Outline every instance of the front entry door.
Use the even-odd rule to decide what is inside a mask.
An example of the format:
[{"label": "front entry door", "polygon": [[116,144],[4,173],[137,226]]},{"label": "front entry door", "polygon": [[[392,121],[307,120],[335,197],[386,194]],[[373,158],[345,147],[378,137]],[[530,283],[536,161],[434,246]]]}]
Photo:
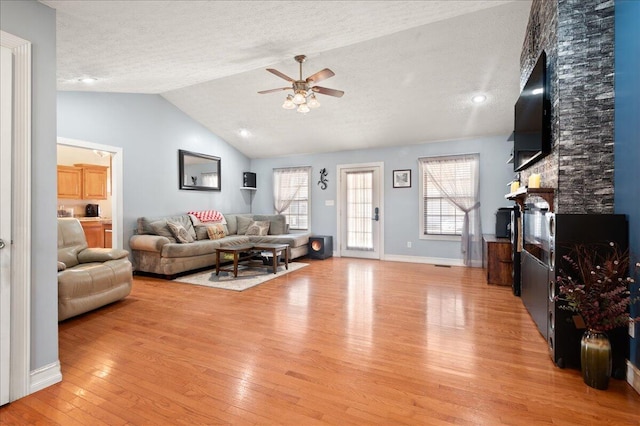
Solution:
[{"label": "front entry door", "polygon": [[383,174],[383,167],[382,163],[338,166],[340,185],[339,229],[340,243],[339,250],[340,256],[376,259],[381,259],[383,219],[381,200],[383,200],[380,178]]}]

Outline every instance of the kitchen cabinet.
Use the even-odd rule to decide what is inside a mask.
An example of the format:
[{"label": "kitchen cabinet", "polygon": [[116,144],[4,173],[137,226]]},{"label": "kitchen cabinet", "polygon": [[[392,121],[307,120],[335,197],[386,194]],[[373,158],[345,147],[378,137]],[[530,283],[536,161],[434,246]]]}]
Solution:
[{"label": "kitchen cabinet", "polygon": [[57,174],[58,184],[58,198],[65,199],[74,199],[103,200],[107,199],[107,189],[108,167],[104,166],[89,164],[76,164],[73,166],[67,166],[59,165]]},{"label": "kitchen cabinet", "polygon": [[57,186],[58,198],[65,199],[82,199],[82,169],[76,167],[59,165],[57,168]]},{"label": "kitchen cabinet", "polygon": [[82,178],[83,182],[82,186],[83,190],[82,195],[82,199],[101,200],[107,199],[107,173],[108,167],[88,164],[75,164],[74,166],[81,168],[82,172]]},{"label": "kitchen cabinet", "polygon": [[104,247],[107,248],[112,248],[112,224],[110,223],[108,224],[103,224],[104,240]]},{"label": "kitchen cabinet", "polygon": [[83,228],[88,247],[95,248],[112,248],[112,224],[110,220],[105,221],[101,220],[84,219],[79,221]]},{"label": "kitchen cabinet", "polygon": [[94,248],[104,248],[105,241],[104,240],[104,231],[102,222],[99,220],[89,220],[87,221],[81,221],[86,240],[89,247]]}]

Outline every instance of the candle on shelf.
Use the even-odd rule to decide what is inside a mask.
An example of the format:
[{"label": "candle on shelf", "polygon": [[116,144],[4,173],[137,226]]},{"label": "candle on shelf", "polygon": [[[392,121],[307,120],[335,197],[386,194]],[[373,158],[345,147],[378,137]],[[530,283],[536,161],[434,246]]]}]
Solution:
[{"label": "candle on shelf", "polygon": [[533,174],[529,176],[528,187],[530,188],[540,188],[541,175],[539,174]]},{"label": "candle on shelf", "polygon": [[520,185],[519,181],[512,181],[511,184],[511,188],[510,188],[512,193],[517,191],[518,190]]}]

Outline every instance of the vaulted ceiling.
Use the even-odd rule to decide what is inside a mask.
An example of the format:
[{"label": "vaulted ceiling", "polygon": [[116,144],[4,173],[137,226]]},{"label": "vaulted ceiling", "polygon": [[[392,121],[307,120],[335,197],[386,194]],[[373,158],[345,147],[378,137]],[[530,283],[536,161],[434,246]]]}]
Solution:
[{"label": "vaulted ceiling", "polygon": [[[426,142],[509,134],[513,125],[513,106],[519,94],[519,60],[531,1],[195,1],[84,1],[40,0],[57,10],[58,90],[159,94],[249,157],[256,158],[422,143]],[[336,74],[318,85],[345,91],[343,98],[318,95],[321,106],[306,114],[281,108],[288,91],[260,95],[257,91],[288,86],[286,81],[264,70],[272,67],[297,80],[300,71],[293,57],[301,53],[309,57],[303,66],[303,78],[328,67]],[[482,93],[488,98],[483,104],[472,104],[471,97]],[[85,76],[98,79],[90,84],[78,81]]]}]

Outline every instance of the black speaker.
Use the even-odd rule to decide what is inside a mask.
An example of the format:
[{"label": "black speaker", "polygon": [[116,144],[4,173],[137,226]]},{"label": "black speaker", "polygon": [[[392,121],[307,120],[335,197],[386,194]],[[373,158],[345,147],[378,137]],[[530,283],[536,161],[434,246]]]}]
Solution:
[{"label": "black speaker", "polygon": [[313,259],[325,259],[332,256],[333,248],[333,241],[332,236],[314,236],[309,238],[309,243],[308,256]]},{"label": "black speaker", "polygon": [[250,188],[255,188],[256,186],[256,174],[252,172],[243,172],[243,187]]},{"label": "black speaker", "polygon": [[511,213],[513,210],[513,208],[499,208],[496,214],[495,236],[498,238],[510,238],[511,232]]}]

